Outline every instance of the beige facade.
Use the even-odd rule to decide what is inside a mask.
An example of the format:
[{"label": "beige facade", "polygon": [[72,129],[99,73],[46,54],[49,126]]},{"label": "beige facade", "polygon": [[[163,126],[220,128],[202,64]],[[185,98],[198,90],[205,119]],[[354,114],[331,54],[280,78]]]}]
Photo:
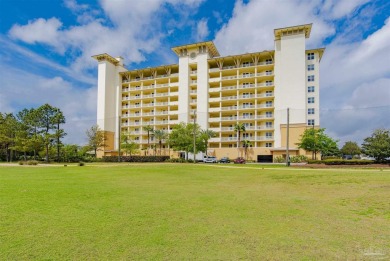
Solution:
[{"label": "beige facade", "polygon": [[[300,136],[307,127],[319,126],[319,67],[324,48],[305,50],[305,40],[310,36],[311,24],[278,29],[274,29],[275,39],[275,50],[221,57],[213,42],[197,43],[171,48],[178,56],[178,64],[129,71],[124,68],[122,58],[114,58],[106,54],[93,56],[99,61],[98,94],[98,124],[104,131],[114,132],[110,151],[106,148],[102,155],[112,155],[118,148],[118,130],[129,133],[134,141],[140,145],[141,153],[144,153],[148,143],[147,132],[143,127],[150,126],[155,130],[163,130],[169,133],[174,125],[183,122],[187,123],[195,121],[204,129],[210,129],[216,132],[217,136],[209,141],[209,153],[219,158],[225,156],[232,158],[244,156],[245,152],[238,140],[234,125],[238,123],[244,124],[246,129],[240,140],[249,140],[252,147],[247,150],[247,159],[257,160],[259,155],[281,155],[285,154],[286,138],[287,108],[290,108],[290,139],[289,146],[291,155],[307,154],[295,148]],[[163,154],[178,155],[164,145]],[[155,143],[152,137],[150,144]]]}]

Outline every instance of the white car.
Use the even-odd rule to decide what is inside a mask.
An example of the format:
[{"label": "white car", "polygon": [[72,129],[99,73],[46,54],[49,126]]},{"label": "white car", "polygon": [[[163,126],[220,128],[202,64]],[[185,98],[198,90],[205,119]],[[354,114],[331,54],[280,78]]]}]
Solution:
[{"label": "white car", "polygon": [[218,162],[216,157],[205,157],[203,161],[205,163],[217,163]]}]

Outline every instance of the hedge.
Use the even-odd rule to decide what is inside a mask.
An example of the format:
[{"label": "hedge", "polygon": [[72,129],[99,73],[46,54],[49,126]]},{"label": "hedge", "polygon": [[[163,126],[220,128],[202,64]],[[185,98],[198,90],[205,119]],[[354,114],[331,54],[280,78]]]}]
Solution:
[{"label": "hedge", "polygon": [[[121,156],[121,162],[164,162],[170,158],[169,156]],[[105,162],[118,162],[118,156],[103,156],[102,161]]]},{"label": "hedge", "polygon": [[328,159],[326,160],[308,160],[308,164],[316,164],[335,165],[364,165],[375,164],[376,162],[369,160],[351,160],[333,159]]}]

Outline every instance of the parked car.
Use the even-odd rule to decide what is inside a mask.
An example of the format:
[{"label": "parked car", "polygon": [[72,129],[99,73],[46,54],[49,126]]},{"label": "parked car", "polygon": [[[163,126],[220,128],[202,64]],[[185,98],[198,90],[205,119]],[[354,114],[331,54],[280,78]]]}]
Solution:
[{"label": "parked car", "polygon": [[230,159],[227,157],[222,157],[219,162],[222,163],[230,163]]},{"label": "parked car", "polygon": [[217,163],[218,162],[216,157],[212,157],[208,156],[210,157],[205,157],[204,159],[204,163]]},{"label": "parked car", "polygon": [[245,164],[246,161],[245,160],[243,157],[239,157],[234,160],[234,164]]}]

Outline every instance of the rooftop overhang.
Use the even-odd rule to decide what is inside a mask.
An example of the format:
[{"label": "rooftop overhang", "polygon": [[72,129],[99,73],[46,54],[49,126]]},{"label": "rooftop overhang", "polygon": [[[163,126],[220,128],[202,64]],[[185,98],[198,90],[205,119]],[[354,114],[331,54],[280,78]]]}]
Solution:
[{"label": "rooftop overhang", "polygon": [[192,49],[197,48],[200,46],[206,46],[208,50],[208,51],[212,57],[216,57],[220,56],[220,55],[216,47],[212,41],[209,41],[205,42],[201,42],[197,43],[178,46],[171,48],[173,52],[175,52],[179,57],[182,49]]},{"label": "rooftop overhang", "polygon": [[280,40],[282,36],[288,35],[292,35],[304,33],[306,38],[309,38],[310,36],[312,25],[313,24],[306,24],[302,25],[298,25],[296,26],[286,27],[282,28],[274,29],[274,32],[275,40]]},{"label": "rooftop overhang", "polygon": [[102,54],[100,54],[92,56],[92,58],[100,62],[101,61],[107,61],[115,65],[119,65],[119,61],[113,57],[106,53]]},{"label": "rooftop overhang", "polygon": [[319,55],[319,60],[320,62],[325,51],[325,48],[316,48],[318,49],[314,49],[306,50],[306,52],[317,52]]}]

